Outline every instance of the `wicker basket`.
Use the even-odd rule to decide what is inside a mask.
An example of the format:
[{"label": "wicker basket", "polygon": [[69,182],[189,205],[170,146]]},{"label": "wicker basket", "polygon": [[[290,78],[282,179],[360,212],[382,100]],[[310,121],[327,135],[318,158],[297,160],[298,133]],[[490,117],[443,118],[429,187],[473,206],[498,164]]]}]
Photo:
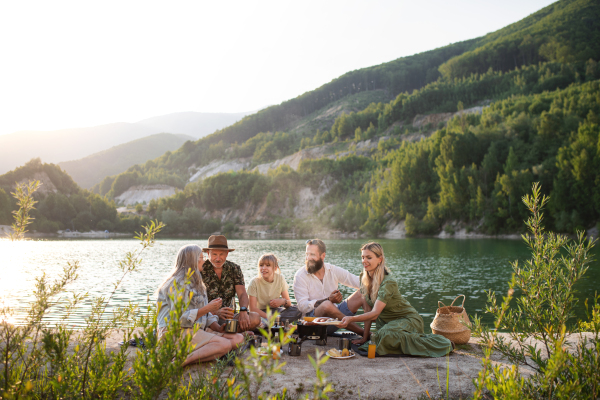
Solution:
[{"label": "wicker basket", "polygon": [[[438,308],[434,319],[430,326],[434,334],[438,334],[443,336],[454,342],[456,344],[465,344],[469,341],[471,334],[470,328],[471,324],[464,307],[464,303],[466,299],[466,295],[459,295],[454,300],[450,306],[445,306],[443,302],[438,302]],[[463,297],[463,302],[461,306],[454,306],[454,302],[461,296]]]}]

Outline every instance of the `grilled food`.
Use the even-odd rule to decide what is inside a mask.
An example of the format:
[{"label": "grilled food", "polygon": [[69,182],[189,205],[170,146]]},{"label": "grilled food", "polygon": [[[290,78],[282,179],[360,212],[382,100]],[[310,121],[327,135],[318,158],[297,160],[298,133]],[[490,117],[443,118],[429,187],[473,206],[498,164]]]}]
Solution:
[{"label": "grilled food", "polygon": [[332,348],[329,352],[330,356],[336,357],[340,357],[342,356],[342,352],[341,354],[340,351],[334,348]]}]

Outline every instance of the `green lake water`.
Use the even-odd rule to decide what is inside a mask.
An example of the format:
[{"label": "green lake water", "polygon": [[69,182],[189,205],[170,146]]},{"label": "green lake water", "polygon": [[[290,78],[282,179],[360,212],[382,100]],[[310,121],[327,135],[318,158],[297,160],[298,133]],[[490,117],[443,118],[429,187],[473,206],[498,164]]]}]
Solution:
[{"label": "green lake water", "polygon": [[[469,314],[481,314],[485,307],[486,292],[490,289],[502,294],[506,293],[512,272],[511,261],[528,259],[529,249],[519,240],[476,239],[464,240],[419,239],[381,240],[388,264],[404,295],[423,317],[428,331],[440,299],[447,305],[459,294],[465,294],[467,298],[465,306]],[[139,245],[133,239],[100,239],[96,240],[43,240],[15,242],[0,239],[0,301],[16,310],[16,320],[32,296],[35,279],[43,273],[55,277],[69,261],[79,261],[82,267],[77,281],[68,288],[74,292],[87,292],[91,296],[108,295],[119,275],[118,261],[129,251],[138,249]],[[157,286],[171,269],[178,249],[185,244],[195,243],[205,247],[206,239],[158,239],[156,246],[145,254],[142,266],[127,278],[114,297],[109,308],[131,302],[141,305],[153,300]],[[236,249],[228,258],[242,266],[247,285],[257,274],[256,264],[259,256],[267,252],[273,252],[278,256],[283,275],[291,286],[295,272],[304,265],[305,240],[298,239],[282,240],[231,240],[228,245]],[[365,240],[326,240],[327,250],[326,262],[345,268],[357,275],[361,272],[360,248]],[[580,299],[592,298],[600,283],[600,264],[596,261],[577,287]],[[91,302],[87,301],[69,321],[74,325],[81,325]],[[57,306],[50,320],[61,318],[62,308]],[[578,316],[585,316],[582,300],[577,310]],[[346,296],[352,289],[341,287]],[[491,319],[484,317],[484,321],[490,323]]]}]

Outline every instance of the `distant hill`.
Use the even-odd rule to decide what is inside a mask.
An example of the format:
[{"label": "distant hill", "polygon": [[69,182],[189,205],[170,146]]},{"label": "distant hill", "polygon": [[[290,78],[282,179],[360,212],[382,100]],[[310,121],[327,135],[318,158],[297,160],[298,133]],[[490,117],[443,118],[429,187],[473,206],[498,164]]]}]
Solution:
[{"label": "distant hill", "polygon": [[234,123],[254,112],[230,113],[213,113],[191,112],[178,112],[150,118],[139,121],[135,124],[147,126],[153,128],[158,132],[164,132],[189,135],[197,139],[205,136]]},{"label": "distant hill", "polygon": [[104,177],[120,173],[125,171],[131,166],[140,163],[144,163],[149,160],[157,157],[168,151],[175,150],[189,140],[194,140],[193,137],[181,134],[159,133],[112,147],[108,149],[77,160],[62,162],[57,164],[62,168],[82,187],[88,189],[101,181]]},{"label": "distant hill", "polygon": [[199,138],[232,124],[241,119],[246,113],[216,113],[182,112],[155,117],[143,120],[136,123],[126,123],[122,122],[102,125],[93,127],[73,128],[50,131],[20,131],[0,136],[0,175],[24,163],[33,158],[42,158],[45,162],[56,163],[64,161],[79,159],[117,145],[162,132],[190,135],[195,138]]}]

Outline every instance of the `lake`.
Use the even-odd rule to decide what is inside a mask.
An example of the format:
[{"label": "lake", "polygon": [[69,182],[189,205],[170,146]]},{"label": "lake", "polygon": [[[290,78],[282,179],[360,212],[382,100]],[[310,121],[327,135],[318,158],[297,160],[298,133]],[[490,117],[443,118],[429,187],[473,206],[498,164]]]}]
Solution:
[{"label": "lake", "polygon": [[[387,263],[405,296],[423,317],[428,331],[440,299],[447,305],[459,294],[467,295],[465,306],[468,314],[482,313],[489,289],[505,295],[512,272],[511,261],[528,259],[529,251],[521,240],[473,239],[466,240],[417,238],[397,240],[380,240],[385,252]],[[69,261],[80,261],[79,280],[68,287],[71,292],[87,292],[91,296],[107,296],[112,292],[114,283],[120,275],[118,263],[126,253],[141,248],[136,240],[120,239],[33,240],[18,242],[0,241],[0,301],[17,310],[17,315],[32,298],[35,279],[43,273],[54,278]],[[109,308],[131,302],[144,306],[148,298],[153,302],[155,289],[172,268],[177,251],[183,245],[193,243],[205,246],[207,240],[189,239],[161,239],[144,255],[142,267],[126,278],[110,303]],[[228,246],[237,249],[227,258],[242,266],[247,285],[257,274],[256,264],[259,256],[267,252],[273,252],[278,256],[283,275],[291,286],[295,272],[304,264],[305,240],[239,240],[231,239]],[[360,248],[365,240],[343,239],[326,241],[327,249],[326,262],[342,267],[358,275],[361,271]],[[581,298],[592,298],[600,283],[600,266],[596,261],[577,288]],[[69,320],[75,327],[81,324],[91,304],[89,300]],[[62,308],[58,307],[50,318],[50,323],[61,317]],[[579,303],[577,314],[583,317],[583,302]],[[352,291],[348,288],[340,287],[346,296]],[[485,323],[491,322],[490,318],[484,318]]]}]

